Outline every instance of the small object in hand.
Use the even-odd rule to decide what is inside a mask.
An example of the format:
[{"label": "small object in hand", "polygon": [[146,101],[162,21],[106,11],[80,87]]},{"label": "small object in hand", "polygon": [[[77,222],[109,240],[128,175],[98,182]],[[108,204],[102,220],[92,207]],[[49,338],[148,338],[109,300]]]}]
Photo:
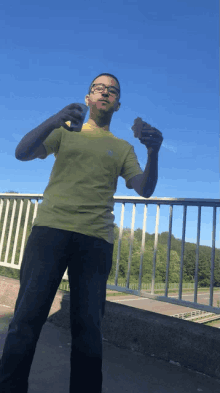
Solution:
[{"label": "small object in hand", "polygon": [[139,138],[141,137],[142,125],[142,119],[139,117],[135,119],[134,122],[133,126],[131,128],[134,132],[134,136],[135,138]]},{"label": "small object in hand", "polygon": [[133,126],[131,128],[134,132],[134,137],[136,138],[140,138],[146,135],[147,136],[148,136],[150,131],[153,128],[148,123],[141,121],[143,120],[139,117],[135,119],[134,122]]},{"label": "small object in hand", "polygon": [[80,106],[82,110],[82,112],[80,112],[81,118],[81,120],[77,118],[75,121],[75,123],[70,122],[66,123],[70,128],[70,131],[80,132],[82,128],[84,120],[86,116],[87,112],[89,108],[87,105],[79,103],[75,104],[79,106]]}]

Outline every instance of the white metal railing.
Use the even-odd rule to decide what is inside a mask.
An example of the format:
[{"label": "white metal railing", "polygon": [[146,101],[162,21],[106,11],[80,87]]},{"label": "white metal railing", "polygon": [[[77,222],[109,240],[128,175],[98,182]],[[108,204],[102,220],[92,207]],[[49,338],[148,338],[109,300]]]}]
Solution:
[{"label": "white metal railing", "polygon": [[[205,311],[197,310],[196,311],[181,313],[172,315],[172,317],[175,317],[180,319],[189,320],[197,319],[201,317],[202,316],[206,317],[211,315],[212,317],[213,313],[209,313]],[[219,319],[219,316],[218,317]]]},{"label": "white metal railing", "polygon": [[190,313],[183,313],[172,315],[170,316],[174,317],[188,321],[192,321],[201,324],[199,323],[204,323],[216,320],[219,320],[220,318],[219,314],[211,313],[205,311],[197,310],[198,311],[193,311]]},{"label": "white metal railing", "polygon": [[[214,199],[173,198],[151,198],[116,196],[113,202],[122,204],[121,217],[119,233],[115,280],[114,285],[107,285],[107,288],[121,292],[129,293],[134,295],[197,309],[214,313],[220,314],[220,308],[213,306],[214,261],[215,257],[216,217],[216,211],[220,206],[220,199]],[[24,251],[24,247],[29,219],[31,200],[35,200],[34,213],[33,212],[32,224],[37,214],[38,206],[38,200],[43,200],[43,194],[30,194],[0,193],[0,221],[1,223],[4,201],[6,201],[6,207],[3,225],[0,240],[0,265],[11,268],[20,269]],[[213,207],[212,242],[211,269],[210,286],[210,294],[209,305],[202,304],[197,302],[198,282],[198,272],[199,250],[200,237],[201,215],[201,207]],[[183,278],[183,263],[186,223],[187,206],[194,206],[198,207],[197,237],[196,258],[194,293],[194,302],[182,300]],[[173,205],[183,206],[182,248],[181,250],[179,293],[178,299],[168,296],[168,282],[170,262],[170,252],[172,228]],[[164,296],[159,296],[155,294],[155,282],[156,260],[158,240],[158,234],[160,205],[170,205],[169,224],[169,234],[167,248],[167,259],[166,274],[165,291]],[[142,288],[142,277],[143,257],[145,244],[146,222],[148,205],[152,204],[157,205],[154,248],[151,294]],[[142,231],[142,239],[140,263],[138,289],[133,289],[129,288],[129,284],[134,234],[135,213],[137,204],[144,204],[144,215]],[[127,275],[126,286],[118,286],[118,278],[120,258],[120,253],[123,230],[125,204],[132,203],[133,207],[130,242],[130,249],[128,263],[128,271]],[[15,264],[15,257],[20,226],[24,200],[28,200],[22,239],[19,260],[18,264]],[[16,207],[19,199],[20,201],[20,206],[15,236],[11,261],[8,263],[8,258]],[[4,262],[1,262],[2,252],[7,224],[10,200],[14,200]],[[68,280],[67,269],[64,274],[63,279]]]}]

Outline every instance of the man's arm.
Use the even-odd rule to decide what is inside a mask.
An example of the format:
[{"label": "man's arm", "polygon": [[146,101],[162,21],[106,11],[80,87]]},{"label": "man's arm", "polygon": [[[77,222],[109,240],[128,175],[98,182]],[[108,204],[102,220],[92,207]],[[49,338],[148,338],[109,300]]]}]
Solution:
[{"label": "man's arm", "polygon": [[135,176],[129,180],[129,185],[141,196],[145,198],[149,198],[153,194],[156,187],[157,182],[158,178],[158,152],[156,152],[150,149],[148,149],[148,157],[147,164],[143,173],[139,175]]}]

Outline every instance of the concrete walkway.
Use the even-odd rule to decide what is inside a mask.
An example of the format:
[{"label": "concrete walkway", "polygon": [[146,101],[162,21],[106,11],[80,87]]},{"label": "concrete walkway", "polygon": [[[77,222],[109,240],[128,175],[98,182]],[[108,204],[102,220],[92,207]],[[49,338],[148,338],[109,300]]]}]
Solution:
[{"label": "concrete walkway", "polygon": [[[192,393],[200,392],[207,393],[215,393],[220,392],[220,381],[184,368],[149,357],[123,349],[116,347],[109,343],[103,337],[103,393]],[[29,379],[29,393],[69,393],[70,359],[70,350],[71,336],[69,331],[65,329],[46,322],[42,330],[37,346],[33,362]],[[1,309],[0,328],[0,358],[2,352],[9,322],[12,316],[11,311],[5,309],[4,315]]]}]

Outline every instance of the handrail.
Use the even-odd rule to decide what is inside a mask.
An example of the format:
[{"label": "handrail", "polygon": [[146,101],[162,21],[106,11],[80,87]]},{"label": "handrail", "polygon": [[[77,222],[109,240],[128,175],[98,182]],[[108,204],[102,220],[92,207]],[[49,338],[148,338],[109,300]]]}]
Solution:
[{"label": "handrail", "polygon": [[[220,199],[190,198],[153,197],[153,198],[114,196],[114,203],[122,203],[121,218],[119,232],[118,247],[116,267],[115,281],[114,285],[107,284],[107,288],[139,296],[170,303],[215,313],[220,314],[220,309],[213,306],[213,295],[214,269],[215,249],[216,227],[216,216],[217,210],[220,206]],[[35,204],[32,224],[37,214],[38,201],[43,199],[43,194],[0,193],[0,223],[2,214],[4,200],[6,200],[6,208],[3,226],[0,241],[0,265],[20,269],[20,267],[23,255],[29,215],[31,204],[31,200],[35,199]],[[198,271],[199,251],[201,216],[201,207],[213,207],[212,244],[211,267],[210,290],[210,296],[209,305],[202,304],[197,302],[198,282]],[[194,290],[194,302],[182,300],[183,268],[183,262],[185,238],[187,206],[194,206],[198,207],[197,236],[195,277]],[[183,216],[182,239],[180,270],[179,294],[178,299],[168,297],[170,257],[173,209],[173,206],[183,206]],[[169,226],[169,233],[167,247],[167,254],[166,277],[165,292],[164,296],[159,296],[154,293],[155,282],[156,259],[158,240],[159,214],[161,205],[170,205]],[[146,292],[142,288],[142,278],[143,258],[145,243],[146,222],[148,205],[157,205],[154,248],[151,293]],[[134,234],[135,210],[138,203],[144,205],[144,215],[142,231],[142,240],[140,261],[138,290],[129,289],[130,274]],[[124,287],[118,285],[118,279],[120,259],[121,242],[122,238],[125,204],[132,203],[133,207],[131,229],[130,246],[128,262],[128,271],[127,275],[126,286]],[[14,262],[24,200],[28,200],[27,208],[19,260],[18,266]],[[21,200],[11,264],[7,262],[16,206],[18,200]],[[5,261],[1,263],[1,258],[9,208],[10,200],[14,200],[11,220],[6,249]],[[68,280],[67,271],[65,271],[63,278]]]}]

